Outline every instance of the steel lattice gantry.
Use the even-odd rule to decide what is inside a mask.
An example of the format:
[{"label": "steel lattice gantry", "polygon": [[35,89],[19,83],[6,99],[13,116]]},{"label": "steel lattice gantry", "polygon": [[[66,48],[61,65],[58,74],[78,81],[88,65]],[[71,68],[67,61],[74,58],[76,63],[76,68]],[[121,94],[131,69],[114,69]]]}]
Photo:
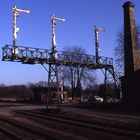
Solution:
[{"label": "steel lattice gantry", "polygon": [[57,63],[59,65],[74,65],[72,66],[78,65],[82,67],[87,67],[93,69],[97,69],[108,68],[113,66],[113,59],[108,57],[99,57],[99,62],[97,65],[95,57],[96,56],[84,54],[80,55],[80,58],[76,53],[66,52],[57,52],[57,57],[56,59],[52,59],[51,55],[51,51],[44,49],[27,47],[19,46],[14,47],[11,45],[5,45],[2,49],[2,59],[3,61],[7,61],[20,62],[24,64],[55,64]]},{"label": "steel lattice gantry", "polygon": [[[59,67],[60,66],[64,66],[62,65],[68,66],[72,65],[73,66],[86,67],[90,69],[101,69],[103,72],[105,76],[105,84],[112,84],[114,83],[116,87],[120,87],[120,83],[118,78],[114,71],[113,63],[113,59],[108,57],[99,57],[98,59],[98,63],[96,63],[96,57],[92,55],[83,54],[81,55],[80,56],[75,53],[65,52],[57,52],[57,57],[52,57],[52,51],[46,50],[47,49],[34,48],[19,46],[5,45],[2,49],[2,60],[5,61],[20,62],[24,64],[41,64],[55,65]],[[54,79],[56,75],[54,72]]]}]

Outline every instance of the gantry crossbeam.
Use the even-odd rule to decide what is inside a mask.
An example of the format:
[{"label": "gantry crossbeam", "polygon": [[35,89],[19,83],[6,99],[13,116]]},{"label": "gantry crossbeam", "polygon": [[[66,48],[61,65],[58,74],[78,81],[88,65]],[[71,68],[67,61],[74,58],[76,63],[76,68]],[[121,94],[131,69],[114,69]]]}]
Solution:
[{"label": "gantry crossbeam", "polygon": [[57,52],[56,57],[54,58],[51,57],[51,51],[45,49],[35,48],[26,47],[20,46],[13,47],[12,45],[6,45],[1,49],[3,50],[2,54],[3,52],[2,60],[4,61],[8,61],[19,62],[27,64],[49,64],[66,65],[71,65],[76,66],[87,67],[93,69],[97,69],[101,68],[112,67],[113,65],[113,59],[108,57],[99,57],[99,63],[96,63],[96,61],[95,56],[91,55],[83,54],[79,54],[68,52]]}]

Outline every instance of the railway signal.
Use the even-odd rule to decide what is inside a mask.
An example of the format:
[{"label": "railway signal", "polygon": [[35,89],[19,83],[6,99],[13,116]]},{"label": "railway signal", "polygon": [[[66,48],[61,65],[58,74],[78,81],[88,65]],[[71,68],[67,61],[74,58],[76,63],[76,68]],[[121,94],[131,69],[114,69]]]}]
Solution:
[{"label": "railway signal", "polygon": [[60,18],[56,17],[54,15],[51,17],[52,29],[52,57],[56,59],[57,59],[57,55],[56,48],[57,44],[56,43],[56,30],[55,32],[56,21],[63,21],[64,23],[65,19],[64,18]]},{"label": "railway signal", "polygon": [[94,25],[95,37],[95,51],[96,63],[99,64],[99,50],[100,52],[99,43],[99,32],[104,31],[106,31],[102,28],[99,28],[95,26]]},{"label": "railway signal", "polygon": [[[15,6],[12,8],[13,16],[13,44],[14,48],[16,45],[17,33],[19,32],[19,28],[17,26],[17,19],[20,14],[21,13],[25,13],[29,14],[30,12],[31,11],[27,10],[20,9]],[[15,51],[14,50],[14,52],[15,52]]]},{"label": "railway signal", "polygon": [[[49,90],[48,99],[49,97],[51,87],[57,87],[57,91],[56,95],[57,93],[58,105],[59,103],[58,107],[60,110],[60,104],[61,102],[60,98],[60,94],[59,90],[60,90],[59,86],[61,85],[59,83],[58,72],[59,74],[58,70],[58,66],[56,62],[58,58],[58,56],[56,48],[57,47],[56,40],[56,31],[55,29],[57,20],[58,21],[63,21],[64,23],[65,19],[64,18],[60,18],[56,17],[54,16],[55,15],[51,16],[52,32],[52,45],[51,52],[50,56],[52,63],[49,64],[48,79],[48,84]],[[49,102],[48,100],[47,103],[47,107],[48,109]]]}]

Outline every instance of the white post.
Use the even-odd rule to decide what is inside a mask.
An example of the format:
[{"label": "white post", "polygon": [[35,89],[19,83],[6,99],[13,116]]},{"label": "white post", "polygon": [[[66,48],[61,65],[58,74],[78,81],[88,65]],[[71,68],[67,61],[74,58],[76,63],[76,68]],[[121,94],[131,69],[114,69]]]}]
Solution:
[{"label": "white post", "polygon": [[15,6],[12,8],[13,14],[13,44],[14,48],[16,45],[17,33],[19,32],[19,28],[17,26],[17,19],[21,11],[22,12],[29,14],[31,12],[28,10],[24,10],[20,9]]},{"label": "white post", "polygon": [[99,28],[95,26],[94,25],[95,37],[95,53],[96,63],[99,64],[99,49],[100,51],[99,44],[99,33],[100,31],[104,31],[104,29],[103,28]]},{"label": "white post", "polygon": [[57,56],[56,47],[57,46],[56,41],[56,33],[55,28],[57,19],[59,21],[66,21],[64,20],[66,19],[62,18],[55,17],[54,14],[51,18],[52,26],[52,54],[53,58],[57,59],[58,58],[54,56]]}]

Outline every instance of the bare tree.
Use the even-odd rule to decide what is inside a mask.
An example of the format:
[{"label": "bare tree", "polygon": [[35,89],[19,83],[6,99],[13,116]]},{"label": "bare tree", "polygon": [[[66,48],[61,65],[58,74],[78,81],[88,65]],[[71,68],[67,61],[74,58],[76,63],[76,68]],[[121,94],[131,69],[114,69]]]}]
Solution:
[{"label": "bare tree", "polygon": [[[74,97],[79,96],[77,95],[81,94],[82,87],[86,87],[89,83],[92,84],[90,83],[94,84],[95,80],[96,79],[94,74],[90,72],[92,71],[84,67],[80,67],[79,65],[72,65],[68,66],[64,68],[63,69],[64,76],[65,82],[66,83],[71,85],[72,93],[72,97],[74,100]],[[73,47],[68,47],[63,49],[67,52],[69,52],[70,57],[71,57],[70,59],[74,60],[81,59],[82,55],[85,54],[85,50],[84,49],[80,47],[75,46]]]},{"label": "bare tree", "polygon": [[124,35],[123,28],[120,28],[117,33],[116,36],[117,36],[116,40],[116,44],[117,44],[115,47],[114,51],[115,57],[115,62],[117,69],[117,71],[121,71],[119,72],[123,73],[124,63]]}]

